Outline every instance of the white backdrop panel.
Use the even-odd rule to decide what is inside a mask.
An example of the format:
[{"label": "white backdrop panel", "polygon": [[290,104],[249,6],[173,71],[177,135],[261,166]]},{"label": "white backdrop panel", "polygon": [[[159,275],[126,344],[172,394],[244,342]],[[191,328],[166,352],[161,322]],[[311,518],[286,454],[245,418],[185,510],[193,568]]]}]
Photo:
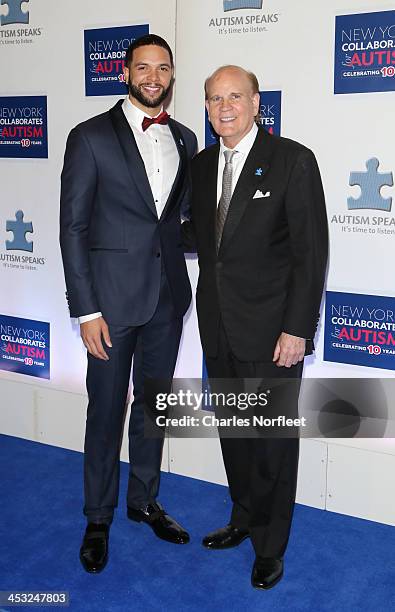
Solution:
[{"label": "white backdrop panel", "polygon": [[42,36],[31,45],[4,45],[0,47],[1,60],[0,69],[3,95],[48,95],[49,160],[16,160],[0,159],[2,197],[0,203],[2,250],[6,239],[5,220],[13,219],[16,210],[23,209],[26,221],[33,221],[34,232],[33,237],[35,254],[45,257],[46,264],[36,271],[11,270],[0,267],[1,285],[9,290],[0,292],[0,313],[51,322],[51,378],[50,382],[0,371],[0,376],[79,393],[85,393],[86,354],[79,337],[79,328],[71,323],[65,298],[65,288],[58,241],[58,231],[60,177],[67,134],[78,123],[113,106],[120,96],[85,97],[84,66],[84,29],[143,24],[149,23],[151,31],[162,35],[174,49],[175,43],[176,0],[166,0],[166,11],[161,0],[117,0],[113,2],[93,0],[58,2],[51,0],[33,0],[29,3],[30,25],[42,26]]},{"label": "white backdrop panel", "polygon": [[[394,9],[393,1],[349,0],[302,0],[264,0],[261,14],[278,14],[278,18],[267,25],[267,31],[223,34],[210,21],[233,15],[259,14],[252,10],[224,12],[222,0],[134,0],[54,2],[50,0],[29,0],[31,25],[42,27],[42,35],[30,45],[0,45],[2,95],[48,95],[49,160],[0,160],[1,184],[0,212],[1,236],[0,250],[4,251],[5,223],[21,208],[25,214],[25,221],[33,221],[35,254],[45,258],[45,264],[34,271],[13,270],[0,267],[0,313],[51,322],[51,381],[0,371],[1,385],[7,399],[7,412],[1,408],[0,431],[73,448],[81,448],[81,437],[84,418],[86,358],[77,326],[71,324],[64,294],[64,283],[58,241],[59,179],[67,133],[77,123],[112,106],[119,97],[85,97],[83,29],[150,23],[150,30],[164,36],[176,52],[176,86],[170,113],[196,131],[201,149],[204,145],[204,79],[220,64],[237,63],[257,73],[262,90],[282,90],[282,135],[301,141],[315,151],[320,166],[327,198],[331,245],[328,289],[339,291],[395,296],[395,283],[389,262],[393,259],[395,236],[344,235],[332,220],[334,215],[347,214],[347,197],[356,195],[358,188],[349,186],[350,171],[364,170],[366,160],[376,156],[380,161],[380,170],[395,172],[395,124],[392,119],[395,93],[346,95],[333,95],[333,66],[335,15]],[[169,459],[172,470],[219,482],[224,476],[216,443],[210,440],[171,441]],[[194,304],[187,313],[176,375],[187,378],[201,376],[202,357]],[[307,359],[306,376],[393,377],[393,371],[323,362],[323,327],[321,323],[315,357]],[[321,442],[311,452],[302,454],[299,497],[314,505],[315,494],[325,487],[326,471],[322,472]],[[344,470],[350,456],[339,451],[336,457],[336,469],[329,470],[330,484],[337,487],[340,511],[357,513],[348,497]],[[391,474],[392,464],[385,459],[377,474],[373,489],[380,497]],[[371,442],[378,454],[394,454],[393,445],[387,441]],[[197,261],[192,255],[187,261],[193,289],[197,279]],[[363,466],[370,446],[361,444],[353,458]],[[394,195],[394,189],[384,187],[382,196]],[[308,471],[308,457],[317,462]],[[126,459],[126,444],[124,440],[122,457]],[[380,515],[368,510],[372,518]]]}]

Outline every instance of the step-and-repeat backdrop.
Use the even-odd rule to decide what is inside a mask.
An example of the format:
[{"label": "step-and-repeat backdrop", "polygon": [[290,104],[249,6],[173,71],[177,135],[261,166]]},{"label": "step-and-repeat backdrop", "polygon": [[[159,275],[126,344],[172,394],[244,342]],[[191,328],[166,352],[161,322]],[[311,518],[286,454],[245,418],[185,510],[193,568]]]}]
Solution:
[{"label": "step-and-repeat backdrop", "polygon": [[[315,152],[320,166],[326,193],[331,247],[329,269],[315,356],[307,361],[306,376],[392,377],[395,369],[395,280],[392,263],[395,253],[395,124],[393,120],[395,97],[395,11],[391,1],[258,0],[115,0],[111,3],[95,0],[56,2],[50,0],[0,0],[0,71],[2,84],[0,98],[0,376],[73,392],[84,392],[86,357],[76,324],[69,319],[58,241],[59,181],[66,137],[73,125],[112,106],[126,92],[122,77],[125,50],[132,40],[150,31],[164,36],[175,50],[176,84],[169,112],[197,132],[201,149],[214,141],[204,110],[203,80],[221,64],[238,64],[256,73],[261,86],[261,124],[269,131],[303,142]],[[203,367],[194,306],[188,311],[176,375],[199,378]],[[196,285],[197,263],[193,256],[187,258],[192,284]]]}]

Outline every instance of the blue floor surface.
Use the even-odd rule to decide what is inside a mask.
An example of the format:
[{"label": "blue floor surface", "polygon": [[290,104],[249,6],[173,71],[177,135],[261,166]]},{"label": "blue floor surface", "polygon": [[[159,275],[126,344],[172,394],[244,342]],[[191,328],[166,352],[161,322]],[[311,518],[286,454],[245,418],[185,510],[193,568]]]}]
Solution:
[{"label": "blue floor surface", "polygon": [[[120,503],[110,532],[110,556],[107,568],[99,576],[85,573],[79,563],[78,552],[85,524],[82,514],[82,454],[6,436],[0,436],[1,523],[0,590],[69,591],[72,611],[128,612],[151,611],[252,611],[259,610],[295,612],[302,611],[386,611],[395,609],[395,529],[388,526],[296,505],[292,533],[285,561],[284,579],[271,591],[256,591],[250,585],[250,573],[254,557],[250,541],[245,541],[240,547],[226,551],[206,551],[200,543],[203,534],[227,523],[230,509],[226,488],[212,484],[170,474],[163,474],[160,499],[168,511],[191,532],[191,544],[176,546],[157,539],[146,525],[129,522],[125,513],[127,466],[122,463],[121,474]],[[50,610],[40,607],[2,607],[8,610]]]}]

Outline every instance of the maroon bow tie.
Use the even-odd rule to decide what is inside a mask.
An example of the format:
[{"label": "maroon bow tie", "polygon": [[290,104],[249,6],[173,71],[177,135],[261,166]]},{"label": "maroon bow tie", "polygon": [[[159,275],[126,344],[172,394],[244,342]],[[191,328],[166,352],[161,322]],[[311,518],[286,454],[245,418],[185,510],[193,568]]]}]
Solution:
[{"label": "maroon bow tie", "polygon": [[144,132],[148,128],[153,124],[167,125],[169,120],[169,115],[166,111],[162,111],[157,117],[153,118],[145,116],[142,123],[142,129]]}]

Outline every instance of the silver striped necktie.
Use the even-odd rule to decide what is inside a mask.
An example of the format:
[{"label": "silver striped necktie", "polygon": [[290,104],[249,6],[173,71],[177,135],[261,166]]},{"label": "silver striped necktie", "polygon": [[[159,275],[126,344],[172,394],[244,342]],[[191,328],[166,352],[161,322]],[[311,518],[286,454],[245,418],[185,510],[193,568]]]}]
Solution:
[{"label": "silver striped necktie", "polygon": [[224,153],[225,159],[225,163],[222,180],[222,191],[217,210],[216,229],[216,240],[217,254],[219,250],[223,231],[232,195],[232,178],[233,170],[232,161],[233,157],[237,151],[233,150],[225,150]]}]

